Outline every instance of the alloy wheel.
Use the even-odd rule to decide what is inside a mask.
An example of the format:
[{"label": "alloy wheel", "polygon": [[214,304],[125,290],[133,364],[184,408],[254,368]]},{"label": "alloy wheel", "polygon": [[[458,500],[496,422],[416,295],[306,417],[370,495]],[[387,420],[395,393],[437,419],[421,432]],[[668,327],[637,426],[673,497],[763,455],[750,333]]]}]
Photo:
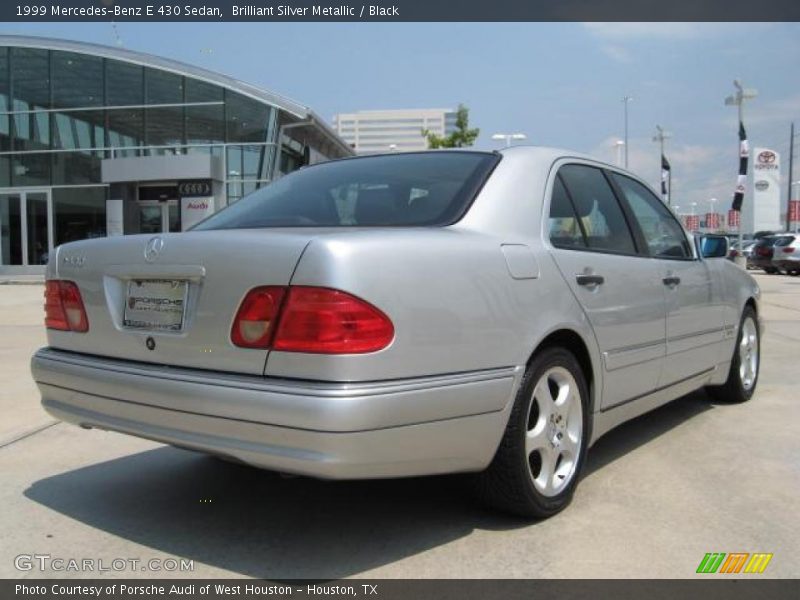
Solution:
[{"label": "alloy wheel", "polygon": [[525,442],[525,451],[528,462],[530,476],[535,489],[544,496],[552,497],[561,492],[570,482],[575,475],[581,450],[583,430],[583,410],[580,390],[575,379],[569,371],[562,367],[552,367],[543,374],[534,387],[528,412]]},{"label": "alloy wheel", "polygon": [[759,364],[759,353],[758,330],[752,317],[747,316],[744,321],[743,320],[739,345],[739,374],[741,383],[744,389],[748,392],[754,386],[757,377]]}]

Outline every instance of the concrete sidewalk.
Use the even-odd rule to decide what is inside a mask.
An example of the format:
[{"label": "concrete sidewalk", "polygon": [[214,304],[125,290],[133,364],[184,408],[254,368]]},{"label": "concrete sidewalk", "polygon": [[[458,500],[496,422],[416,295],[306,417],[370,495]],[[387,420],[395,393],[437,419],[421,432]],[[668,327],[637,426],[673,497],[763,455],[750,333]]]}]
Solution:
[{"label": "concrete sidewalk", "polygon": [[0,285],[42,285],[44,282],[44,275],[0,275]]},{"label": "concrete sidewalk", "polygon": [[[690,395],[612,431],[591,449],[582,481],[570,508],[550,520],[531,522],[506,517],[477,507],[455,477],[353,482],[326,482],[303,478],[288,479],[133,437],[57,424],[0,448],[0,531],[0,577],[64,577],[64,572],[19,572],[13,567],[15,555],[40,553],[62,558],[139,559],[182,557],[195,562],[191,573],[140,571],[67,573],[68,577],[259,577],[273,579],[364,577],[387,578],[696,578],[695,570],[706,552],[766,552],[775,554],[763,577],[800,577],[800,520],[796,519],[800,485],[800,397],[797,360],[800,349],[800,277],[756,275],[764,291],[762,313],[767,323],[759,388],[752,401],[739,405],[714,404],[703,392]],[[44,339],[41,323],[41,286],[0,288],[0,396],[3,428],[9,418],[24,429],[48,424],[27,367],[30,354]]]}]

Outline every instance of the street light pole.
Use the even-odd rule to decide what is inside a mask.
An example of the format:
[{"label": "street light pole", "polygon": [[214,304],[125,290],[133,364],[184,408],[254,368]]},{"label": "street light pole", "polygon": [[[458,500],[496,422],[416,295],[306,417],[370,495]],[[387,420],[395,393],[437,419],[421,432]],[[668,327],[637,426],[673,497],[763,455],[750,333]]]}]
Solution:
[{"label": "street light pole", "polygon": [[624,166],[627,170],[629,162],[629,147],[628,124],[628,104],[633,98],[627,95],[622,98],[624,106]]},{"label": "street light pole", "polygon": [[514,133],[510,134],[502,133],[497,133],[492,135],[492,140],[505,140],[505,147],[507,148],[512,145],[512,140],[523,140],[528,139],[526,135],[522,133]]},{"label": "street light pole", "polygon": [[[740,127],[743,126],[743,105],[745,100],[751,99],[755,98],[758,94],[757,90],[753,89],[747,89],[742,85],[741,80],[737,79],[732,82],[737,91],[735,95],[729,96],[725,99],[725,106],[736,105]],[[741,211],[739,211],[738,240],[738,246],[740,250],[743,246],[743,221]],[[736,261],[742,268],[746,268],[746,260],[741,250],[736,257]]]},{"label": "street light pole", "polygon": [[620,167],[624,166],[623,165],[623,149],[625,145],[624,141],[618,139],[614,142],[613,146],[615,150],[615,164]]}]

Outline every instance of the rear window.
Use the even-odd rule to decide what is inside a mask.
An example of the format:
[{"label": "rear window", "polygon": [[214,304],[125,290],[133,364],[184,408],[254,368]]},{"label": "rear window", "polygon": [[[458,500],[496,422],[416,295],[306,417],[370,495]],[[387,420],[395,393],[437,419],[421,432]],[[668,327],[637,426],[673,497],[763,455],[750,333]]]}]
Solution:
[{"label": "rear window", "polygon": [[388,226],[439,226],[453,223],[463,215],[477,192],[499,159],[499,155],[479,152],[444,152],[396,154],[356,158],[323,163],[297,171],[249,195],[198,224],[193,230],[207,230],[276,227],[365,227]]},{"label": "rear window", "polygon": [[788,246],[795,240],[794,236],[784,236],[786,237],[781,237],[776,239],[774,245],[779,247]]}]

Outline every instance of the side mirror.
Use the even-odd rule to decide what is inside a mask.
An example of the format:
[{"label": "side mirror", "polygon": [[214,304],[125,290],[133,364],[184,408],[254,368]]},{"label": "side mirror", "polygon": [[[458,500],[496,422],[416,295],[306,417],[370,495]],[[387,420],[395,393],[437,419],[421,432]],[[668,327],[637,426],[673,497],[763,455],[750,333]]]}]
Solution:
[{"label": "side mirror", "polygon": [[730,249],[730,244],[728,238],[724,236],[714,235],[706,235],[701,238],[700,243],[701,254],[705,258],[723,258],[727,257]]}]

